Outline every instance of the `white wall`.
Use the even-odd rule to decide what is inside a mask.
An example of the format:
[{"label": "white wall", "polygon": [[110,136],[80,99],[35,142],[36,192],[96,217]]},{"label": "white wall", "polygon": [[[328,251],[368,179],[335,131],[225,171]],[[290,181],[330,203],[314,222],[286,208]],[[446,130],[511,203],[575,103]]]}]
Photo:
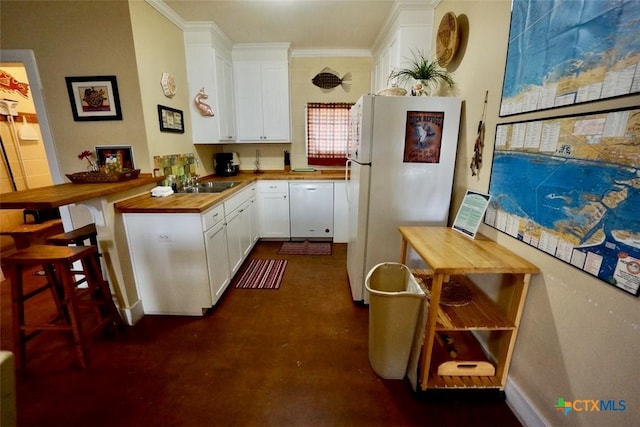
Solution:
[{"label": "white wall", "polygon": [[[509,390],[520,390],[539,416],[549,424],[570,426],[637,425],[640,402],[640,383],[638,379],[638,356],[640,352],[640,300],[608,285],[535,249],[489,227],[483,225],[481,232],[537,265],[543,272],[533,278],[526,303],[508,380],[518,388],[506,389],[509,401]],[[496,123],[510,121],[498,117],[510,22],[510,0],[473,1],[443,0],[436,9],[436,24],[449,11],[454,12],[464,27],[461,51],[449,68],[454,74],[457,85],[453,92],[465,99],[459,143],[452,209],[452,215],[456,212],[466,189],[488,192]],[[591,399],[626,400],[626,410],[622,412],[573,412],[565,416],[553,408],[560,396],[568,400]],[[469,166],[478,122],[481,117],[485,91],[489,91],[483,164],[479,176],[472,178]],[[640,96],[631,96],[587,106],[576,106],[553,111],[559,115],[590,110],[640,105]],[[517,120],[533,118],[536,114],[519,115]]]}]

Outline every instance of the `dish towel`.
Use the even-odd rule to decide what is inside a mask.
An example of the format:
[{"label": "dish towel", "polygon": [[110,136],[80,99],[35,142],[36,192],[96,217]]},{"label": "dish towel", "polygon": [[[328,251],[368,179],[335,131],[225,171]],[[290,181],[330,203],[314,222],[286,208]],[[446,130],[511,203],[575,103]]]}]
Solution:
[{"label": "dish towel", "polygon": [[165,197],[170,195],[174,193],[173,189],[169,186],[155,186],[151,191],[151,196],[154,197]]}]

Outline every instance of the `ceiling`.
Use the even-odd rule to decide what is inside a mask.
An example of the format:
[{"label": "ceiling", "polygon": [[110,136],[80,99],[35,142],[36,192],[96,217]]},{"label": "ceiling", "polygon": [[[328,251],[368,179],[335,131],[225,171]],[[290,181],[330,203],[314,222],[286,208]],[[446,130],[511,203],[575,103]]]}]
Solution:
[{"label": "ceiling", "polygon": [[234,43],[270,43],[291,42],[291,50],[371,50],[393,9],[394,0],[210,0],[164,0],[164,3],[186,22],[213,21]]}]

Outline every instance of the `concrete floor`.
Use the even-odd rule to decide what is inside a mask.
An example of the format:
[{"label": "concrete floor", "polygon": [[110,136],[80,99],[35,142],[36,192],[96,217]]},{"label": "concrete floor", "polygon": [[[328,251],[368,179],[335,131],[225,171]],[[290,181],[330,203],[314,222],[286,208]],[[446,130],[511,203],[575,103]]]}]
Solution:
[{"label": "concrete floor", "polygon": [[[278,242],[260,242],[251,254],[253,258],[285,258],[289,261],[280,290],[235,289],[232,284],[219,304],[202,318],[174,316],[146,316],[137,324],[109,337],[100,337],[89,345],[90,367],[83,370],[78,367],[70,338],[60,333],[43,333],[28,343],[27,368],[17,376],[18,421],[20,426],[487,426],[517,426],[521,425],[503,400],[485,398],[477,394],[437,397],[414,393],[407,380],[381,380],[368,364],[368,307],[352,303],[346,273],[346,245],[334,244],[332,256],[278,255]],[[11,349],[9,285],[6,280],[2,285],[1,349]],[[50,307],[48,301],[36,302],[39,315]]]}]

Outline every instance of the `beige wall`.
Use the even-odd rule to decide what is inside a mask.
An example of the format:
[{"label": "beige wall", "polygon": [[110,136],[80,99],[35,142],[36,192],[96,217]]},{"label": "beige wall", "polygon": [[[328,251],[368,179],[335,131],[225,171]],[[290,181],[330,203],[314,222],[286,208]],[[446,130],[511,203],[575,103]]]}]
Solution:
[{"label": "beige wall", "polygon": [[[291,144],[228,144],[224,146],[224,151],[235,151],[239,153],[241,164],[241,169],[253,170],[256,156],[256,150],[260,150],[260,164],[262,170],[282,170],[284,166],[283,159],[283,150],[288,150],[291,154],[291,162],[292,168],[307,166],[305,141],[305,107],[307,102],[355,102],[362,95],[368,93],[371,82],[371,57],[299,57],[293,56],[289,62],[291,123]],[[352,84],[348,92],[341,87],[337,87],[329,92],[323,92],[311,82],[312,78],[326,67],[332,69],[341,77],[348,72],[352,73]]]},{"label": "beige wall", "polygon": [[[144,128],[147,139],[151,169],[153,165],[153,156],[175,154],[194,153],[199,162],[198,173],[204,175],[213,173],[212,153],[220,148],[213,146],[192,144],[192,131],[190,125],[190,104],[196,94],[190,94],[188,90],[184,40],[182,30],[163,16],[155,9],[143,1],[130,1],[129,4],[137,70],[142,101],[141,105],[144,118]],[[160,131],[157,110],[157,104],[183,111],[185,130],[183,134]],[[163,71],[174,76],[178,93],[171,99],[164,95],[160,83]]]},{"label": "beige wall", "polygon": [[[552,425],[637,425],[640,390],[637,355],[640,351],[640,301],[562,262],[487,226],[483,226],[481,232],[539,266],[543,273],[534,277],[527,299],[509,376],[535,408]],[[513,117],[502,119],[498,117],[510,22],[510,0],[475,1],[443,0],[436,9],[436,24],[449,11],[454,12],[466,27],[461,52],[449,69],[454,72],[457,85],[455,92],[465,100],[462,119],[455,178],[452,214],[456,212],[466,189],[488,192],[496,123],[512,121]],[[569,400],[588,399],[627,400],[626,412],[575,412],[565,416],[553,408],[559,396]],[[478,177],[472,177],[469,167],[477,125],[481,115],[485,92],[489,90],[483,167]],[[640,104],[640,95],[595,104],[553,110],[553,114],[568,114],[581,111],[606,109]],[[518,120],[538,117],[540,113],[517,116]]]},{"label": "beige wall", "polygon": [[[127,1],[43,1],[15,2],[3,2],[0,12],[2,20],[2,48],[7,49],[33,49],[42,81],[46,104],[61,170],[64,174],[86,170],[86,161],[78,159],[77,155],[84,150],[91,150],[98,145],[131,145],[137,167],[150,172],[140,90]],[[123,121],[74,122],[65,81],[65,76],[94,76],[99,75],[116,75],[123,116]]]}]

